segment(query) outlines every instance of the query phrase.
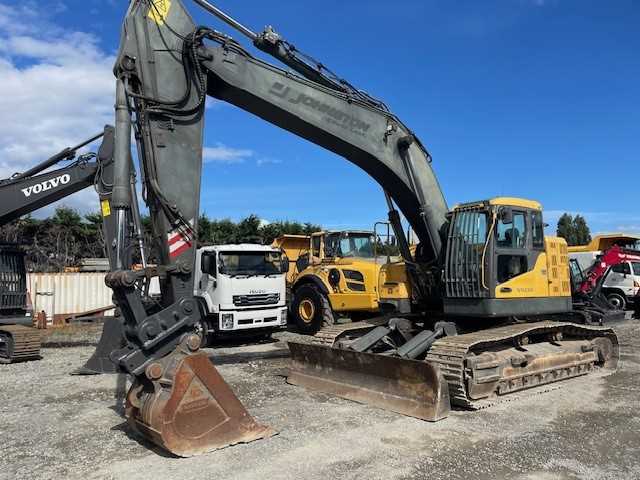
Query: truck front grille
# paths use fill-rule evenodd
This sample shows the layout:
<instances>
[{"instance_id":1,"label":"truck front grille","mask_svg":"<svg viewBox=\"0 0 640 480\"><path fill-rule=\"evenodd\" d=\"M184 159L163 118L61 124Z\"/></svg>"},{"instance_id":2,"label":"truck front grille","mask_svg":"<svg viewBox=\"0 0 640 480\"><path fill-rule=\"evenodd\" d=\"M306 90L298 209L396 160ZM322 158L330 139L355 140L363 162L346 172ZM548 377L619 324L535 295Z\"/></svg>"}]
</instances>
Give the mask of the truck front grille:
<instances>
[{"instance_id":1,"label":"truck front grille","mask_svg":"<svg viewBox=\"0 0 640 480\"><path fill-rule=\"evenodd\" d=\"M271 294L262 294L240 295L233 295L233 302L235 306L256 306L277 304L280 300L280 293L275 293Z\"/></svg>"}]
</instances>

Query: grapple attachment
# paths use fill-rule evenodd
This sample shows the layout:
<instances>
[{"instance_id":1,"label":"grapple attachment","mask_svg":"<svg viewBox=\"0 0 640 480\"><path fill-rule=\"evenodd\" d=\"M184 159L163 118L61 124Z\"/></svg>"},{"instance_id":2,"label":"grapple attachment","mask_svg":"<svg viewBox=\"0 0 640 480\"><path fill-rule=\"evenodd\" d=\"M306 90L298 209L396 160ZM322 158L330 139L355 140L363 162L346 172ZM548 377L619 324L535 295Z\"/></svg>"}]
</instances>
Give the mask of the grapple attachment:
<instances>
[{"instance_id":1,"label":"grapple attachment","mask_svg":"<svg viewBox=\"0 0 640 480\"><path fill-rule=\"evenodd\" d=\"M292 358L291 368L287 379L288 383L304 387L395 412L429 421L437 421L448 416L450 409L448 385L438 367L427 362L404 359L384 355L359 352L320 345L288 342Z\"/></svg>"},{"instance_id":2,"label":"grapple attachment","mask_svg":"<svg viewBox=\"0 0 640 480\"><path fill-rule=\"evenodd\" d=\"M193 456L240 443L246 443L277 434L269 427L258 424L246 410L214 366L208 356L203 352L188 354L179 350L157 362L149 365L146 370L146 378L136 380L127 394L126 414L129 424L146 438L175 455L183 457Z\"/></svg>"}]
</instances>

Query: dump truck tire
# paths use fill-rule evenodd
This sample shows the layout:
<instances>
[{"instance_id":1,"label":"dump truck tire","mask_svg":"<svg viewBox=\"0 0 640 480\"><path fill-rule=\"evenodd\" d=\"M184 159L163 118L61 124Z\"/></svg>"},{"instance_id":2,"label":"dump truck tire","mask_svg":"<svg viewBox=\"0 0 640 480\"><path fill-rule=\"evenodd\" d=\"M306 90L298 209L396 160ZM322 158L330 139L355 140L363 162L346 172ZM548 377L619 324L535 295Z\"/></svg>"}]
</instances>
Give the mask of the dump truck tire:
<instances>
[{"instance_id":1,"label":"dump truck tire","mask_svg":"<svg viewBox=\"0 0 640 480\"><path fill-rule=\"evenodd\" d=\"M291 310L297 327L300 333L307 334L314 334L325 325L333 325L335 322L332 309L328 299L318 288L312 285L303 285L295 291Z\"/></svg>"}]
</instances>

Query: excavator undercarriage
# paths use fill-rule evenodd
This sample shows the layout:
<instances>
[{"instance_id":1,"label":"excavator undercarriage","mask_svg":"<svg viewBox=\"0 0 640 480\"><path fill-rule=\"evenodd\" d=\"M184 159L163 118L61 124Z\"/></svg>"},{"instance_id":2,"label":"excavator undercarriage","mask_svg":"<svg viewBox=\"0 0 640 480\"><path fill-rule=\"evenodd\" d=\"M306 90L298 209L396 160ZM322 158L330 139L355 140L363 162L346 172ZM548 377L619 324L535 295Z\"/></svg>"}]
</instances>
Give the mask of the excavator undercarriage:
<instances>
[{"instance_id":1,"label":"excavator undercarriage","mask_svg":"<svg viewBox=\"0 0 640 480\"><path fill-rule=\"evenodd\" d=\"M31 360L35 360L40 358L40 333L37 329L21 325L0 325L0 363L10 363Z\"/></svg>"},{"instance_id":2,"label":"excavator undercarriage","mask_svg":"<svg viewBox=\"0 0 640 480\"><path fill-rule=\"evenodd\" d=\"M313 343L288 342L293 361L287 382L430 421L437 421L447 416L450 405L471 409L485 408L506 395L598 371L609 373L615 372L619 355L617 337L611 328L550 321L518 323L458 334L452 324L412 332L382 318L323 329L316 334Z\"/></svg>"}]
</instances>

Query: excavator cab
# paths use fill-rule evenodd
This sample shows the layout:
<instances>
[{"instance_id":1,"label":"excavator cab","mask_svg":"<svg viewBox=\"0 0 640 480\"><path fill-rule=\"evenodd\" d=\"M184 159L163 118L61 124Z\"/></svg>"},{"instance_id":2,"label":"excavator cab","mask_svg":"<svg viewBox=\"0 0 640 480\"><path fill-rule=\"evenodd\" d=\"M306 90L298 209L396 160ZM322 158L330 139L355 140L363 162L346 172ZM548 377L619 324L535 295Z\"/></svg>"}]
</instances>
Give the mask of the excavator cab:
<instances>
[{"instance_id":1,"label":"excavator cab","mask_svg":"<svg viewBox=\"0 0 640 480\"><path fill-rule=\"evenodd\" d=\"M465 317L505 317L561 313L571 311L572 306L566 242L560 238L544 236L544 225L541 205L537 202L518 198L501 197L483 201L458 205L450 212L449 231L444 270L444 309L446 314Z\"/></svg>"}]
</instances>

